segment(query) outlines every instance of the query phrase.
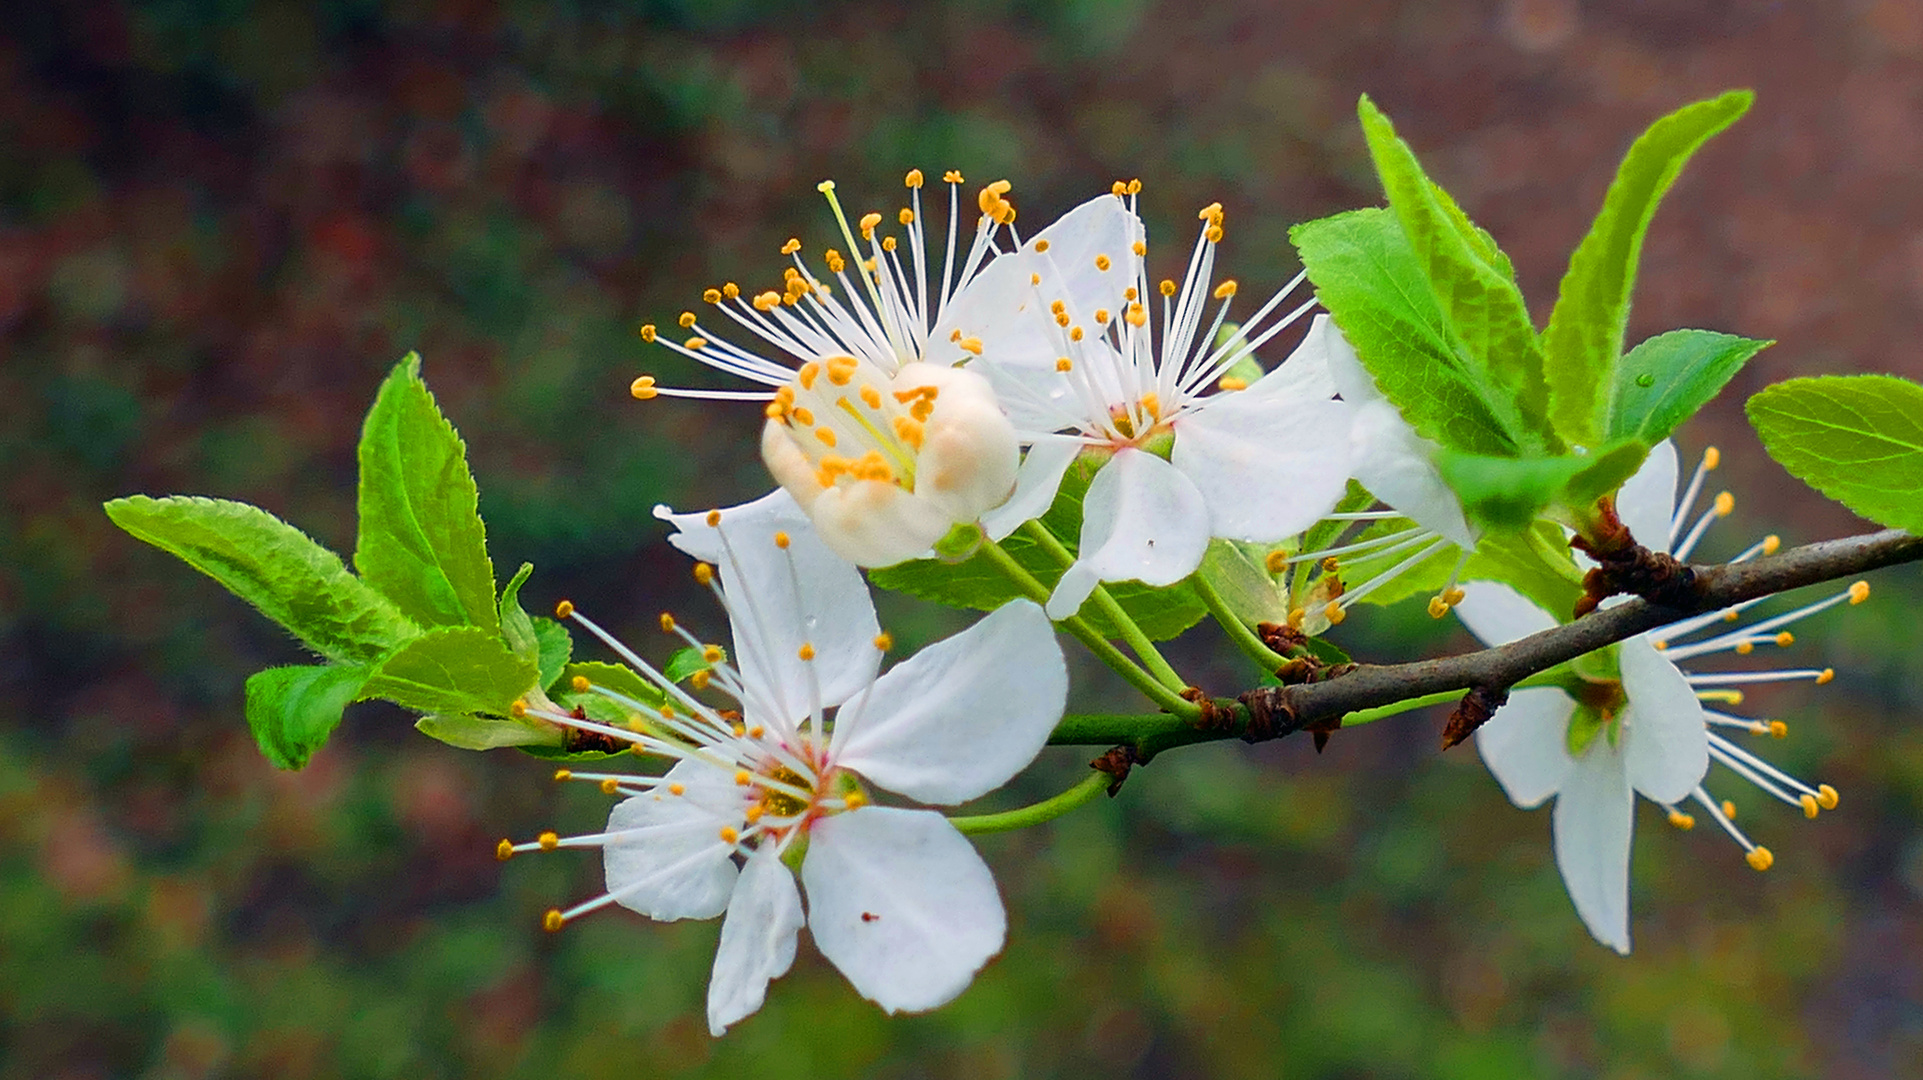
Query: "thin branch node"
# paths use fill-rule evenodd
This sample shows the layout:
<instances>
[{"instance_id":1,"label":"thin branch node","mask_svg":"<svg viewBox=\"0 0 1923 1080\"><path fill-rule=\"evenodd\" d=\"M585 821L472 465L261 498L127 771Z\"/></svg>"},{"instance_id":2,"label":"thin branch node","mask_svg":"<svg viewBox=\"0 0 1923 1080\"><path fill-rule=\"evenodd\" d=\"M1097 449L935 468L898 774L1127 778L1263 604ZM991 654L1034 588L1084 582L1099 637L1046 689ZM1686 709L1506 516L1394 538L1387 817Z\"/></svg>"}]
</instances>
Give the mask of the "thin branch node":
<instances>
[{"instance_id":1,"label":"thin branch node","mask_svg":"<svg viewBox=\"0 0 1923 1080\"><path fill-rule=\"evenodd\" d=\"M1448 718L1442 736L1442 749L1447 750L1462 742L1490 718L1508 699L1508 688L1504 686L1479 685L1471 688Z\"/></svg>"},{"instance_id":2,"label":"thin branch node","mask_svg":"<svg viewBox=\"0 0 1923 1080\"><path fill-rule=\"evenodd\" d=\"M1289 690L1285 687L1258 687L1243 694L1237 699L1249 713L1249 720L1242 737L1245 742L1254 743L1281 737L1298 729L1297 712L1289 697Z\"/></svg>"},{"instance_id":3,"label":"thin branch node","mask_svg":"<svg viewBox=\"0 0 1923 1080\"><path fill-rule=\"evenodd\" d=\"M1653 604L1673 608L1689 607L1697 598L1698 582L1694 569L1665 552L1652 550L1638 543L1616 513L1612 501L1606 497L1597 503L1603 519L1595 537L1574 536L1569 545L1587 554L1600 565L1586 572L1583 581L1584 593L1575 606L1573 616L1579 618L1596 609L1605 598L1624 593L1639 596Z\"/></svg>"},{"instance_id":4,"label":"thin branch node","mask_svg":"<svg viewBox=\"0 0 1923 1080\"><path fill-rule=\"evenodd\" d=\"M1108 775L1112 778L1106 790L1107 795L1112 798L1116 796L1134 765L1143 761L1133 745L1117 745L1090 762L1090 767Z\"/></svg>"}]
</instances>

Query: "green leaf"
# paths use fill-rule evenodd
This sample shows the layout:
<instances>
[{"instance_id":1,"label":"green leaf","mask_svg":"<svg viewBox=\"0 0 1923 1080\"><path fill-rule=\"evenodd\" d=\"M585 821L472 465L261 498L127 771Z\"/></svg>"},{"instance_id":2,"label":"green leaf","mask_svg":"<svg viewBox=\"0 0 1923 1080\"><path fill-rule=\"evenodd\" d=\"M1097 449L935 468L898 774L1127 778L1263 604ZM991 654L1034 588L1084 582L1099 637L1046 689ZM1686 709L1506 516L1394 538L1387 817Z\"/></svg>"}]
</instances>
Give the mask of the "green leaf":
<instances>
[{"instance_id":1,"label":"green leaf","mask_svg":"<svg viewBox=\"0 0 1923 1080\"><path fill-rule=\"evenodd\" d=\"M475 713L508 715L514 702L536 686L539 673L536 662L513 652L494 632L476 627L450 627L432 630L405 645L378 665L361 693L364 698L381 697L421 713L451 714Z\"/></svg>"},{"instance_id":2,"label":"green leaf","mask_svg":"<svg viewBox=\"0 0 1923 1080\"><path fill-rule=\"evenodd\" d=\"M537 641L537 661L539 672L539 685L546 686L553 684L571 659L572 639L565 626L555 620L546 618L537 618L532 620L534 631Z\"/></svg>"},{"instance_id":3,"label":"green leaf","mask_svg":"<svg viewBox=\"0 0 1923 1080\"><path fill-rule=\"evenodd\" d=\"M1396 134L1388 118L1364 95L1357 104L1363 131L1390 204L1440 309L1484 377L1507 394L1513 435L1529 437L1522 449L1532 452L1562 449L1548 421L1548 395L1540 343L1509 263L1486 233L1473 225L1451 198L1427 177L1411 149Z\"/></svg>"},{"instance_id":4,"label":"green leaf","mask_svg":"<svg viewBox=\"0 0 1923 1080\"><path fill-rule=\"evenodd\" d=\"M1437 465L1444 478L1457 493L1470 520L1497 531L1520 529L1546 510L1558 507L1587 508L1598 498L1615 490L1639 467L1649 448L1634 439L1593 454L1571 454L1532 458L1510 458L1469 454L1445 449L1438 455Z\"/></svg>"},{"instance_id":5,"label":"green leaf","mask_svg":"<svg viewBox=\"0 0 1923 1080\"><path fill-rule=\"evenodd\" d=\"M1746 410L1770 455L1795 476L1861 516L1886 526L1923 534L1923 385L1884 374L1790 379L1767 388L1749 399Z\"/></svg>"},{"instance_id":6,"label":"green leaf","mask_svg":"<svg viewBox=\"0 0 1923 1080\"><path fill-rule=\"evenodd\" d=\"M313 651L333 661L372 662L421 631L390 602L346 569L339 557L269 513L242 503L187 496L159 498L134 496L106 502L104 511L123 531L181 558L290 631Z\"/></svg>"},{"instance_id":7,"label":"green leaf","mask_svg":"<svg viewBox=\"0 0 1923 1080\"><path fill-rule=\"evenodd\" d=\"M664 693L650 681L626 666L601 662L589 661L568 664L562 671L562 680L570 685L575 677L584 677L592 684L621 694L645 706L650 710L656 709L666 701ZM589 692L582 698L593 697L605 702L607 700ZM614 716L611 721L625 720L625 716ZM576 703L569 698L569 704ZM595 715L591 708L590 715Z\"/></svg>"},{"instance_id":8,"label":"green leaf","mask_svg":"<svg viewBox=\"0 0 1923 1080\"><path fill-rule=\"evenodd\" d=\"M1379 388L1419 434L1443 446L1475 453L1512 457L1521 452L1521 422L1510 399L1486 375L1446 318L1400 225L1388 210L1366 208L1298 225L1290 233L1323 306L1328 309Z\"/></svg>"},{"instance_id":9,"label":"green leaf","mask_svg":"<svg viewBox=\"0 0 1923 1080\"><path fill-rule=\"evenodd\" d=\"M325 742L340 721L345 708L357 698L371 670L361 665L280 666L260 671L247 679L245 715L259 747L270 762L280 769L300 769Z\"/></svg>"},{"instance_id":10,"label":"green leaf","mask_svg":"<svg viewBox=\"0 0 1923 1080\"><path fill-rule=\"evenodd\" d=\"M1601 396L1604 388L1614 384L1643 240L1660 201L1696 149L1747 112L1754 95L1748 91L1735 91L1684 107L1656 121L1633 144L1623 160L1587 236L1573 254L1543 340L1545 375L1549 386L1551 418L1559 434L1570 443L1593 447L1603 440L1610 403Z\"/></svg>"},{"instance_id":11,"label":"green leaf","mask_svg":"<svg viewBox=\"0 0 1923 1080\"><path fill-rule=\"evenodd\" d=\"M692 647L684 647L672 654L662 672L670 682L681 683L698 671L710 669L714 666L704 659L703 650ZM725 650L723 650L723 662L725 662Z\"/></svg>"},{"instance_id":12,"label":"green leaf","mask_svg":"<svg viewBox=\"0 0 1923 1080\"><path fill-rule=\"evenodd\" d=\"M869 580L877 586L954 607L993 611L1011 599L1026 595L986 556L978 553L954 565L933 559L909 561L869 572ZM1200 598L1187 583L1158 589L1129 581L1103 585L1151 640L1175 638L1208 614ZM1072 552L1080 532L1082 501L1100 461L1086 455L1073 463L1065 474L1055 502L1040 521ZM1060 561L1019 530L1001 543L1007 553L1050 589L1066 569ZM1086 604L1079 615L1104 636L1119 637L1119 632L1094 604Z\"/></svg>"},{"instance_id":13,"label":"green leaf","mask_svg":"<svg viewBox=\"0 0 1923 1080\"><path fill-rule=\"evenodd\" d=\"M516 654L526 658L537 658L539 654L539 643L532 620L518 601L519 590L534 570L531 563L524 562L503 590L499 602L499 625L503 639Z\"/></svg>"},{"instance_id":14,"label":"green leaf","mask_svg":"<svg viewBox=\"0 0 1923 1080\"><path fill-rule=\"evenodd\" d=\"M1623 357L1615 372L1607 429L1609 441L1635 438L1653 447L1709 402L1750 358L1774 342L1749 339L1707 330L1679 329L1645 340Z\"/></svg>"},{"instance_id":15,"label":"green leaf","mask_svg":"<svg viewBox=\"0 0 1923 1080\"><path fill-rule=\"evenodd\" d=\"M1210 543L1198 573L1216 590L1228 607L1238 618L1252 625L1265 622L1284 623L1287 616L1286 587L1266 571L1265 556L1274 545L1258 545L1214 538Z\"/></svg>"},{"instance_id":16,"label":"green leaf","mask_svg":"<svg viewBox=\"0 0 1923 1080\"><path fill-rule=\"evenodd\" d=\"M561 747L566 733L558 726L541 720L461 714L431 714L420 717L414 726L422 733L459 749L479 751L510 747Z\"/></svg>"},{"instance_id":17,"label":"green leaf","mask_svg":"<svg viewBox=\"0 0 1923 1080\"><path fill-rule=\"evenodd\" d=\"M367 417L360 444L359 531L354 564L367 581L387 595L405 612L427 627L471 625L491 631L498 629L492 564L487 553L475 482L467 467L464 443L438 408L419 375L420 357L410 352L391 372Z\"/></svg>"},{"instance_id":18,"label":"green leaf","mask_svg":"<svg viewBox=\"0 0 1923 1080\"><path fill-rule=\"evenodd\" d=\"M1582 594L1581 582L1582 572L1575 564L1560 526L1548 521L1535 521L1526 530L1492 533L1483 537L1463 570L1462 579L1505 582L1551 614L1570 613Z\"/></svg>"}]
</instances>

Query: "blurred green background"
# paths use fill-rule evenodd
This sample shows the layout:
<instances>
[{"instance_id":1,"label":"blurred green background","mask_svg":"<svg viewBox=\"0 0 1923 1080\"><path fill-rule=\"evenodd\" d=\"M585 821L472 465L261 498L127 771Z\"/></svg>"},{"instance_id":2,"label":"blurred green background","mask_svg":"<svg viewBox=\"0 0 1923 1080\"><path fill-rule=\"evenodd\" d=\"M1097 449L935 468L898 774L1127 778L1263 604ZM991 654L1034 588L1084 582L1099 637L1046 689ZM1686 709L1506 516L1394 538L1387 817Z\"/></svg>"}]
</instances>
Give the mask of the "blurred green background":
<instances>
[{"instance_id":1,"label":"blurred green background","mask_svg":"<svg viewBox=\"0 0 1923 1080\"><path fill-rule=\"evenodd\" d=\"M418 737L397 710L361 705L306 772L277 774L254 751L240 714L243 677L299 649L207 580L111 529L98 503L124 493L195 492L257 502L342 550L353 537L354 439L380 377L409 348L470 443L497 566L536 562L532 601L567 595L637 639L664 606L718 629L647 510L733 502L765 490L749 411L627 399L634 374L691 375L630 333L641 319L667 320L719 280L775 281L783 239L831 242L814 182L831 175L854 208L895 206L905 168L1010 178L1029 227L1124 177L1142 177L1152 235L1186 243L1197 205L1228 205L1227 270L1252 287L1290 275L1289 223L1377 200L1351 107L1367 89L1517 263L1527 294L1546 301L1630 137L1661 111L1736 84L1759 88L1757 110L1694 162L1651 233L1632 336L1690 324L1779 339L1683 437L1686 455L1717 441L1740 509L1711 554L1773 529L1794 543L1861 527L1769 464L1740 418L1740 400L1768 381L1810 371L1923 371L1923 5L1887 0L1808 4L1527 0L1485 3L1078 0L918 3L440 0L11 4L0 26L0 1059L0 1078L211 1077L1727 1077L1923 1075L1923 763L1914 569L1883 575L1874 601L1801 628L1800 660L1839 668L1835 684L1752 696L1756 711L1792 722L1773 759L1843 789L1843 806L1813 824L1724 780L1778 866L1759 876L1710 828L1677 835L1645 804L1635 862L1633 958L1594 946L1572 913L1549 856L1547 814L1514 811L1468 749L1436 753L1437 715L1340 734L1321 757L1304 740L1173 753L1136 774L1120 797L1031 832L982 840L1012 910L1009 948L955 1005L925 1017L885 1018L808 948L758 1016L711 1042L700 1010L717 924L652 925L623 911L545 936L538 913L598 889L598 861L581 852L495 863L496 837L597 825L601 796L548 783L548 766L511 752L465 754ZM1377 660L1468 645L1413 604L1342 627L1355 650ZM1204 630L1176 650L1201 685L1232 693L1246 677ZM949 615L884 597L884 618L911 645L959 626ZM1088 754L1052 750L1003 803L1072 783ZM1084 704L1126 700L1084 668Z\"/></svg>"}]
</instances>

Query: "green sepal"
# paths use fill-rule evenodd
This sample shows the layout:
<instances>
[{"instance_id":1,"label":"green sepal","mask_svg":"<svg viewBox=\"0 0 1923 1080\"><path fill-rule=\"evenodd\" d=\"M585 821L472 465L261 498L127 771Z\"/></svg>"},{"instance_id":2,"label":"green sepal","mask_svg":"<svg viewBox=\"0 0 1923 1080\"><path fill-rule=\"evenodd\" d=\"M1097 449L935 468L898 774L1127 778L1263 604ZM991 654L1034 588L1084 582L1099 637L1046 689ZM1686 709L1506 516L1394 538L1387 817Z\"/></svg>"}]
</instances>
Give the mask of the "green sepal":
<instances>
[{"instance_id":1,"label":"green sepal","mask_svg":"<svg viewBox=\"0 0 1923 1080\"><path fill-rule=\"evenodd\" d=\"M1286 582L1279 583L1266 569L1265 558L1274 545L1259 545L1217 538L1211 541L1197 573L1214 589L1235 616L1250 625L1285 622L1287 615Z\"/></svg>"},{"instance_id":2,"label":"green sepal","mask_svg":"<svg viewBox=\"0 0 1923 1080\"><path fill-rule=\"evenodd\" d=\"M1743 116L1754 99L1750 91L1735 91L1682 108L1656 121L1630 146L1587 235L1573 254L1542 342L1545 376L1549 390L1551 418L1560 437L1573 444L1594 447L1605 440L1611 406L1603 391L1618 384L1616 373L1643 241L1658 205L1689 159L1702 144ZM1646 432L1630 431L1615 436L1634 434L1649 438Z\"/></svg>"},{"instance_id":3,"label":"green sepal","mask_svg":"<svg viewBox=\"0 0 1923 1080\"><path fill-rule=\"evenodd\" d=\"M1855 375L1792 379L1769 387L1749 399L1746 410L1768 453L1791 474L1861 516L1885 526L1923 534L1923 385L1889 375Z\"/></svg>"},{"instance_id":4,"label":"green sepal","mask_svg":"<svg viewBox=\"0 0 1923 1080\"><path fill-rule=\"evenodd\" d=\"M361 698L384 698L421 713L458 715L470 713L508 715L514 703L537 686L539 671L536 661L515 654L494 632L476 627L444 627L428 632L406 644L376 666L362 691Z\"/></svg>"},{"instance_id":5,"label":"green sepal","mask_svg":"<svg viewBox=\"0 0 1923 1080\"><path fill-rule=\"evenodd\" d=\"M1594 706L1579 703L1571 714L1566 734L1566 743L1569 754L1573 757L1580 757L1611 724Z\"/></svg>"},{"instance_id":6,"label":"green sepal","mask_svg":"<svg viewBox=\"0 0 1923 1080\"><path fill-rule=\"evenodd\" d=\"M337 727L347 706L357 698L371 671L366 665L326 665L273 667L253 674L246 682L245 717L262 753L276 768L300 770Z\"/></svg>"},{"instance_id":7,"label":"green sepal","mask_svg":"<svg viewBox=\"0 0 1923 1080\"><path fill-rule=\"evenodd\" d=\"M938 560L950 564L963 562L976 553L986 538L979 524L971 523L957 523L932 547Z\"/></svg>"},{"instance_id":8,"label":"green sepal","mask_svg":"<svg viewBox=\"0 0 1923 1080\"><path fill-rule=\"evenodd\" d=\"M532 564L524 562L502 592L498 603L502 638L518 657L535 661L539 670L538 685L547 686L557 678L571 656L572 646L571 636L563 625L553 619L530 617L518 601L519 591L533 570Z\"/></svg>"},{"instance_id":9,"label":"green sepal","mask_svg":"<svg viewBox=\"0 0 1923 1080\"><path fill-rule=\"evenodd\" d=\"M393 368L366 419L359 448L359 530L354 561L361 575L410 616L426 626L476 626L493 632L498 629L492 563L487 553L475 482L468 468L464 443L440 410L420 376L420 357L412 352Z\"/></svg>"},{"instance_id":10,"label":"green sepal","mask_svg":"<svg viewBox=\"0 0 1923 1080\"><path fill-rule=\"evenodd\" d=\"M1654 447L1711 400L1749 359L1774 342L1697 329L1679 329L1647 339L1630 351L1616 368L1608 412L1607 438L1611 441L1635 439Z\"/></svg>"},{"instance_id":11,"label":"green sepal","mask_svg":"<svg viewBox=\"0 0 1923 1080\"><path fill-rule=\"evenodd\" d=\"M239 502L188 496L157 498L134 496L108 501L103 508L113 522L131 535L176 556L213 579L293 634L313 651L332 660L359 663L373 662L421 631L394 604L347 570L339 557L293 527L261 509Z\"/></svg>"}]
</instances>

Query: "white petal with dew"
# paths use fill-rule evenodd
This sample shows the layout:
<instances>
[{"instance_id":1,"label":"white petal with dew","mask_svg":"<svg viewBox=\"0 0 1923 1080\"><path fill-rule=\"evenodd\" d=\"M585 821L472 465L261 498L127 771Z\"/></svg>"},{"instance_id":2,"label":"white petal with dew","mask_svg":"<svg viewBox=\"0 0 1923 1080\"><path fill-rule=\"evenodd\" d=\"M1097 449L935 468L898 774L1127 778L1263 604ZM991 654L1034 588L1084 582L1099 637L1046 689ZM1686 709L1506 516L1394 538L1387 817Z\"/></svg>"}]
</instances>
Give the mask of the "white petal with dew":
<instances>
[{"instance_id":1,"label":"white petal with dew","mask_svg":"<svg viewBox=\"0 0 1923 1080\"><path fill-rule=\"evenodd\" d=\"M1245 398L1252 390L1215 395L1205 407L1178 419L1170 462L1193 482L1207 506L1212 537L1268 543L1303 531L1335 507L1345 491L1350 473L1349 435L1353 408L1345 402L1280 397Z\"/></svg>"},{"instance_id":2,"label":"white petal with dew","mask_svg":"<svg viewBox=\"0 0 1923 1080\"><path fill-rule=\"evenodd\" d=\"M1458 617L1483 644L1491 647L1505 644L1557 626L1557 620L1510 586L1492 582L1469 582L1463 584L1464 598L1454 609Z\"/></svg>"},{"instance_id":3,"label":"white petal with dew","mask_svg":"<svg viewBox=\"0 0 1923 1080\"><path fill-rule=\"evenodd\" d=\"M710 764L684 760L668 772L669 781L683 785L685 795L670 795L666 783L650 793L630 797L612 807L606 831L638 830L629 836L609 839L602 848L608 892L618 895L618 903L658 921L713 918L725 909L736 875L731 845L719 839L723 826L739 826L743 799L728 773Z\"/></svg>"},{"instance_id":4,"label":"white petal with dew","mask_svg":"<svg viewBox=\"0 0 1923 1080\"><path fill-rule=\"evenodd\" d=\"M1709 763L1707 727L1700 701L1680 670L1651 646L1646 636L1624 640L1618 648L1622 685L1629 702L1624 717L1624 749L1630 781L1646 798L1672 804L1686 797L1703 779Z\"/></svg>"},{"instance_id":5,"label":"white petal with dew","mask_svg":"<svg viewBox=\"0 0 1923 1080\"><path fill-rule=\"evenodd\" d=\"M927 648L883 675L871 689L855 697L840 711L830 756L838 767L849 769L881 787L925 803L951 805L973 799L1004 784L1034 759L1061 717L1068 685L1065 663L1051 624L1037 604L1015 599L963 632Z\"/></svg>"},{"instance_id":6,"label":"white petal with dew","mask_svg":"<svg viewBox=\"0 0 1923 1080\"><path fill-rule=\"evenodd\" d=\"M1652 449L1638 472L1622 485L1614 502L1618 515L1638 542L1653 550L1668 551L1668 543L1677 492L1678 472L1677 452L1672 442L1665 440Z\"/></svg>"},{"instance_id":7,"label":"white petal with dew","mask_svg":"<svg viewBox=\"0 0 1923 1080\"><path fill-rule=\"evenodd\" d=\"M1006 502L981 517L980 523L989 540L998 541L1007 537L1023 524L1046 513L1056 497L1063 476L1083 447L1077 440L1056 436L1043 436L1035 441L1024 457L1016 475L1015 490Z\"/></svg>"},{"instance_id":8,"label":"white petal with dew","mask_svg":"<svg viewBox=\"0 0 1923 1080\"><path fill-rule=\"evenodd\" d=\"M1206 501L1191 481L1170 463L1143 450L1123 449L1098 471L1086 494L1077 563L1062 577L1046 608L1052 619L1074 614L1096 581L1137 580L1150 585L1171 585L1184 579L1198 567L1210 540ZM1066 603L1076 590L1082 590L1072 608Z\"/></svg>"},{"instance_id":9,"label":"white petal with dew","mask_svg":"<svg viewBox=\"0 0 1923 1080\"><path fill-rule=\"evenodd\" d=\"M801 874L808 898L810 930L820 951L846 976L857 991L889 1012L927 1010L949 1002L963 991L983 964L1003 947L1006 916L991 873L969 842L942 815L929 811L866 807L822 819L814 826Z\"/></svg>"},{"instance_id":10,"label":"white petal with dew","mask_svg":"<svg viewBox=\"0 0 1923 1080\"><path fill-rule=\"evenodd\" d=\"M787 721L795 721L809 711L809 680L797 653L804 642L813 646L815 671L823 706L834 706L871 681L881 662L872 642L880 630L868 590L858 570L826 546L808 517L788 494L779 490L753 502L721 511L720 528L707 526L705 513L675 514L658 505L654 514L678 527L669 541L686 553L715 564L733 609L733 660L756 697L783 703ZM787 533L790 545L784 552L774 543L777 531Z\"/></svg>"},{"instance_id":11,"label":"white petal with dew","mask_svg":"<svg viewBox=\"0 0 1923 1080\"><path fill-rule=\"evenodd\" d=\"M1553 814L1554 846L1557 864L1579 915L1597 940L1623 954L1630 952L1628 920L1628 876L1633 818L1633 797L1620 752L1600 734L1576 763L1557 798Z\"/></svg>"},{"instance_id":12,"label":"white petal with dew","mask_svg":"<svg viewBox=\"0 0 1923 1080\"><path fill-rule=\"evenodd\" d=\"M1476 746L1482 759L1515 805L1525 809L1536 807L1562 787L1575 764L1568 751L1568 725L1577 703L1560 689L1543 687L1514 690L1502 707L1476 731Z\"/></svg>"},{"instance_id":13,"label":"white petal with dew","mask_svg":"<svg viewBox=\"0 0 1923 1080\"><path fill-rule=\"evenodd\" d=\"M733 889L722 927L708 992L707 1011L711 1034L717 1038L731 1025L757 1011L764 1002L768 983L788 971L796 955L798 932L805 923L800 896L793 874L783 865L773 843L764 843L747 858Z\"/></svg>"}]
</instances>

